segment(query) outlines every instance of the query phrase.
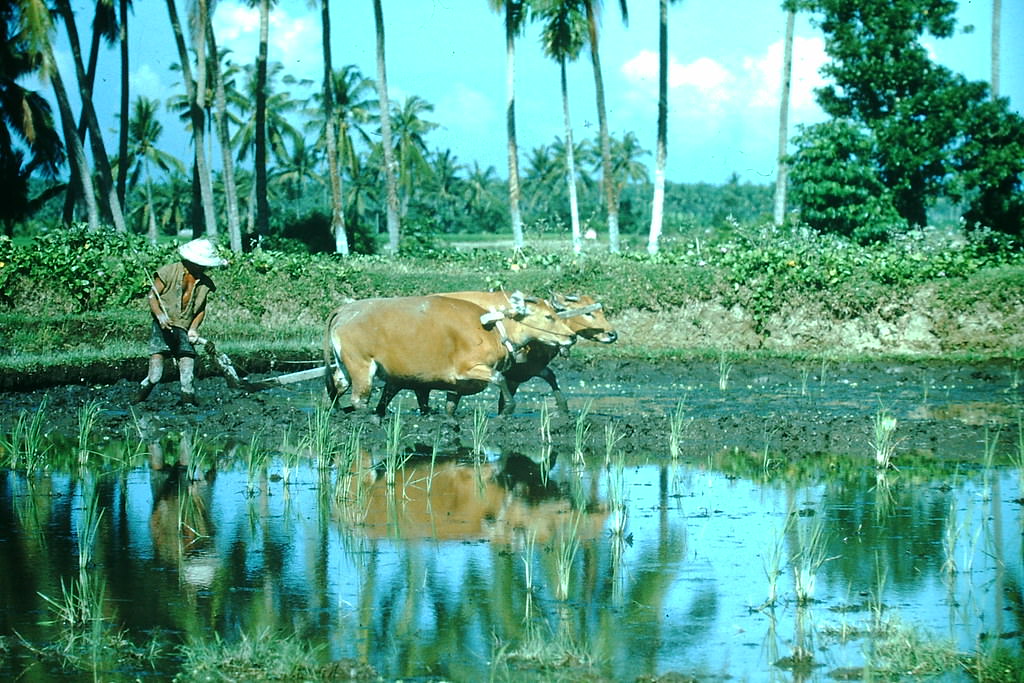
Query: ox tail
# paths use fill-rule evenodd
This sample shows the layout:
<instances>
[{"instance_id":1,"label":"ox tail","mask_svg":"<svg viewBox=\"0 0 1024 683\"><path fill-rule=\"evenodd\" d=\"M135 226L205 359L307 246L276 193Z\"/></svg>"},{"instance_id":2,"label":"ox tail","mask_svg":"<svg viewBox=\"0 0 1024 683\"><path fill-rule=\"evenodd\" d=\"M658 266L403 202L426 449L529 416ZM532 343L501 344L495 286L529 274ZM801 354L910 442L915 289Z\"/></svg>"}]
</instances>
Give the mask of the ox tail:
<instances>
[{"instance_id":1,"label":"ox tail","mask_svg":"<svg viewBox=\"0 0 1024 683\"><path fill-rule=\"evenodd\" d=\"M333 401L343 394L350 388L351 384L347 376L341 356L340 342L334 334L336 323L342 309L336 309L329 317L327 322L323 348L325 368L325 385L328 397Z\"/></svg>"}]
</instances>

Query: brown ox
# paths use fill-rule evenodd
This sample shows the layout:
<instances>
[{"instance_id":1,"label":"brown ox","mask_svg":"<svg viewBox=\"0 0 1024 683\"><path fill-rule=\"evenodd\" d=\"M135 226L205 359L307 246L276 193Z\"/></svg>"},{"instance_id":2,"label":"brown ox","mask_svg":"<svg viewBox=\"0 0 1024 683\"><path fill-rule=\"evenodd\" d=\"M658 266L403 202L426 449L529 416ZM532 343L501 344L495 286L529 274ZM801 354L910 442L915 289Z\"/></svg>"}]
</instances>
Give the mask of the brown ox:
<instances>
[{"instance_id":1,"label":"brown ox","mask_svg":"<svg viewBox=\"0 0 1024 683\"><path fill-rule=\"evenodd\" d=\"M550 386L558 408L563 414L568 414L568 405L559 387L554 371L548 366L561 350L557 347L539 344L529 344L521 353L517 354L515 363L503 371L509 395L508 405L504 393L499 395L499 413L511 412L513 408L511 401L520 385L533 377L540 377ZM605 344L617 341L617 333L605 316L601 305L588 295L566 296L554 294L548 302L565 319L570 329L579 337ZM508 294L501 292L462 291L443 293L437 295L468 301L484 308L498 307L508 305ZM417 394L421 411L425 411L428 401L423 391Z\"/></svg>"},{"instance_id":2,"label":"brown ox","mask_svg":"<svg viewBox=\"0 0 1024 683\"><path fill-rule=\"evenodd\" d=\"M369 455L364 452L359 473L350 473L342 479L335 509L335 518L369 538L383 538L451 540L484 540L501 545L511 544L532 537L542 545L571 535L582 541L598 538L602 533L608 514L607 508L593 501L583 509L575 507L569 498L552 481L541 485L536 464L528 463L536 472L510 471L508 458L503 465L492 462L473 465L447 460L434 463L422 458L396 469L392 484L383 474L369 466ZM527 461L526 456L509 456ZM514 463L512 468L523 469Z\"/></svg>"},{"instance_id":3,"label":"brown ox","mask_svg":"<svg viewBox=\"0 0 1024 683\"><path fill-rule=\"evenodd\" d=\"M329 395L334 398L351 388L353 409L367 407L375 375L384 380L385 388L375 413L382 417L391 399L403 388L428 392L434 388L448 392L447 413L452 415L460 397L480 392L490 384L495 384L508 401L510 397L502 371L511 365L516 350L530 343L570 346L575 342L575 334L548 306L527 302L517 293L508 299L505 306L486 309L465 300L435 296L402 297L358 300L341 306L329 316L325 340L325 364L335 367L325 375Z\"/></svg>"}]
</instances>

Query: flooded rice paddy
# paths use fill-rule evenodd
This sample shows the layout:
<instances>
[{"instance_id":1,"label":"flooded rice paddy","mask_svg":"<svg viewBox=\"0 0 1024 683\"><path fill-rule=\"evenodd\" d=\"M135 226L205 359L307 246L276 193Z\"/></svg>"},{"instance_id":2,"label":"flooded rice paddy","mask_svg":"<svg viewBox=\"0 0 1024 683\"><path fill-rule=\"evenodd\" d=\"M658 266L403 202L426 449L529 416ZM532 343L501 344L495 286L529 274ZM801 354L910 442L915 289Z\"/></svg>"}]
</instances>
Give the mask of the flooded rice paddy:
<instances>
[{"instance_id":1,"label":"flooded rice paddy","mask_svg":"<svg viewBox=\"0 0 1024 683\"><path fill-rule=\"evenodd\" d=\"M94 430L31 439L30 412L4 423L5 468L0 469L0 678L24 680L229 680L351 678L395 680L820 681L935 675L946 681L973 680L982 669L1018 681L1023 674L999 658L1020 651L1024 617L1024 491L1019 390L1009 374L973 382L901 401L897 390L866 401L851 390L795 408L746 385L722 401L719 387L690 384L684 393L653 381L634 391L633 402L658 420L631 417L626 392L600 399L592 384L566 382L576 414L553 426L551 440L537 438L545 391L525 387L514 429L469 406L457 439L423 446L435 423L408 415L365 427L291 394L265 396L266 411L294 401L307 423L282 436L253 433L248 440L204 435L219 418L212 408L189 429L177 430L158 408L147 416L164 428L102 435L104 420L118 421L116 405L82 403L76 417ZM717 424L732 424L738 413L756 422L745 438L711 441ZM788 449L787 440L819 433L814 450ZM875 457L889 444L897 467L878 468ZM817 446L857 442L860 452L834 452ZM823 416L814 427L793 417L801 411ZM19 446L51 449L33 460ZM595 393L582 420L579 403L590 390Z\"/></svg>"}]
</instances>

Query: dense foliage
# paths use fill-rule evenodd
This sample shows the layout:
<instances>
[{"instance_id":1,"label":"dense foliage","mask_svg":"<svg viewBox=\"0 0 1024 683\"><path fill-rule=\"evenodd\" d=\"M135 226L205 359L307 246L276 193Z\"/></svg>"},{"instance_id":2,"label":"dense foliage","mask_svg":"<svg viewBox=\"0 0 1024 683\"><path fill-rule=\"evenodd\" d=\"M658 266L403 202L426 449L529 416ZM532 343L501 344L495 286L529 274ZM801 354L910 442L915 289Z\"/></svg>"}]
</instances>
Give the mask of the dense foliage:
<instances>
[{"instance_id":1,"label":"dense foliage","mask_svg":"<svg viewBox=\"0 0 1024 683\"><path fill-rule=\"evenodd\" d=\"M1010 110L1006 98L991 99L987 83L970 81L931 60L922 38L927 34L940 39L954 34L956 3L951 0L798 0L794 5L815 15L824 33L829 61L822 73L834 83L818 90L818 102L833 120L804 129L797 139L797 150L790 161L793 168L794 199L801 206L803 219L816 228L867 239L877 239L898 224L911 227L927 225L927 209L943 195L965 203L967 228L985 227L1014 235L1024 234L1024 118Z\"/></svg>"},{"instance_id":2,"label":"dense foliage","mask_svg":"<svg viewBox=\"0 0 1024 683\"><path fill-rule=\"evenodd\" d=\"M639 249L615 256L596 250L574 257L566 241L553 247L521 250L476 249L468 252L437 246L430 257L410 256L396 259L377 256L349 257L257 250L233 258L230 266L215 271L218 307L236 322L248 321L281 328L298 321L314 326L342 299L415 294L466 289L506 288L541 294L556 291L598 294L611 310L672 310L694 300L717 300L727 307L738 305L758 324L795 301L812 299L824 303L833 317L844 318L871 311L883 300L926 282L951 292L982 288L970 296L986 296L1000 289L1000 297L1024 297L1024 251L1013 242L992 232L962 234L927 229L901 234L888 241L865 246L836 235L824 235L807 228L748 227L731 221L721 230L695 230L667 241L664 250L654 257ZM141 238L110 233L94 234L81 229L44 235L21 247L0 236L0 313L51 316L103 313L127 308L140 310L152 270L177 257L172 244L154 247Z\"/></svg>"}]
</instances>

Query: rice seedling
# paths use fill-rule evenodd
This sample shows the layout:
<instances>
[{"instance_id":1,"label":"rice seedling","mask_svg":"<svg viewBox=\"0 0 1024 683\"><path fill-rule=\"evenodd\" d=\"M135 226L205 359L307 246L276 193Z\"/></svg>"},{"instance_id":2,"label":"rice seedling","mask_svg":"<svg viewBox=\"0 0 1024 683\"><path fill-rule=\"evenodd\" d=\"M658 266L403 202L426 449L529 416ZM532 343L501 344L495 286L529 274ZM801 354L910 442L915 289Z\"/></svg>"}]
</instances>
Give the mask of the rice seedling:
<instances>
[{"instance_id":1,"label":"rice seedling","mask_svg":"<svg viewBox=\"0 0 1024 683\"><path fill-rule=\"evenodd\" d=\"M892 461L898 441L894 436L898 425L897 420L886 408L882 407L876 413L872 420L873 438L871 442L876 466L881 469L888 469L894 467Z\"/></svg>"},{"instance_id":2,"label":"rice seedling","mask_svg":"<svg viewBox=\"0 0 1024 683\"><path fill-rule=\"evenodd\" d=\"M103 604L105 592L105 584L97 577L83 570L78 577L67 582L61 579L61 596L54 598L39 591L38 596L46 602L52 616L52 620L41 622L48 625L57 624L67 629L73 634L78 634L83 628L98 626L103 620Z\"/></svg>"},{"instance_id":3,"label":"rice seedling","mask_svg":"<svg viewBox=\"0 0 1024 683\"><path fill-rule=\"evenodd\" d=\"M958 573L958 568L956 558L956 550L958 539L963 529L963 525L957 522L956 500L951 500L944 527L943 534L943 549L945 558L942 567L942 571L949 576Z\"/></svg>"},{"instance_id":4,"label":"rice seedling","mask_svg":"<svg viewBox=\"0 0 1024 683\"><path fill-rule=\"evenodd\" d=\"M765 601L756 609L761 610L774 607L778 599L778 580L782 573L782 560L786 527L781 530L776 529L773 542L768 552L762 555L762 567L768 581L768 595ZM789 526L795 518L790 517L790 521L785 527Z\"/></svg>"},{"instance_id":5,"label":"rice seedling","mask_svg":"<svg viewBox=\"0 0 1024 683\"><path fill-rule=\"evenodd\" d=\"M486 409L482 403L478 402L474 409L471 430L472 452L478 456L483 454L484 450L484 445L488 432L488 421Z\"/></svg>"},{"instance_id":6,"label":"rice seedling","mask_svg":"<svg viewBox=\"0 0 1024 683\"><path fill-rule=\"evenodd\" d=\"M805 605L810 603L814 596L817 573L825 563L836 558L827 556L827 538L825 534L825 523L819 516L812 523L805 525L797 523L796 529L797 535L798 551L792 561L794 573L794 588L798 605Z\"/></svg>"},{"instance_id":7,"label":"rice seedling","mask_svg":"<svg viewBox=\"0 0 1024 683\"><path fill-rule=\"evenodd\" d=\"M730 375L733 368L733 364L729 359L728 355L725 350L721 350L719 356L718 366L719 376L719 389L723 392L727 390Z\"/></svg>"},{"instance_id":8,"label":"rice seedling","mask_svg":"<svg viewBox=\"0 0 1024 683\"><path fill-rule=\"evenodd\" d=\"M491 680L516 680L515 676L508 675L515 670L511 665L515 664L547 672L558 672L557 680L572 681L597 680L601 677L592 669L596 663L592 651L577 641L566 628L560 628L558 633L552 633L549 627L542 628L536 624L532 623L527 626L523 640L514 648L511 643L502 643L496 637L491 656Z\"/></svg>"},{"instance_id":9,"label":"rice seedling","mask_svg":"<svg viewBox=\"0 0 1024 683\"><path fill-rule=\"evenodd\" d=\"M607 485L608 504L610 513L610 532L612 536L620 538L624 537L628 519L628 512L626 504L625 459L624 455L620 453L606 469L608 478Z\"/></svg>"},{"instance_id":10,"label":"rice seedling","mask_svg":"<svg viewBox=\"0 0 1024 683\"><path fill-rule=\"evenodd\" d=\"M574 460L580 464L584 464L584 448L589 436L591 426L589 420L589 414L592 407L592 399L587 399L576 418L574 429Z\"/></svg>"},{"instance_id":11,"label":"rice seedling","mask_svg":"<svg viewBox=\"0 0 1024 683\"><path fill-rule=\"evenodd\" d=\"M77 532L79 569L84 572L92 563L92 553L98 533L103 511L100 507L95 485L91 482L83 482L84 492L84 504Z\"/></svg>"},{"instance_id":12,"label":"rice seedling","mask_svg":"<svg viewBox=\"0 0 1024 683\"><path fill-rule=\"evenodd\" d=\"M884 566L878 553L876 551L875 558L875 584L869 596L868 603L869 609L872 616L872 632L879 632L882 628L883 623L884 605L883 598L888 579L888 568Z\"/></svg>"},{"instance_id":13,"label":"rice seedling","mask_svg":"<svg viewBox=\"0 0 1024 683\"><path fill-rule=\"evenodd\" d=\"M384 464L386 485L391 489L395 486L397 471L404 463L406 459L401 457L402 427L401 407L395 410L386 427L386 444Z\"/></svg>"},{"instance_id":14,"label":"rice seedling","mask_svg":"<svg viewBox=\"0 0 1024 683\"><path fill-rule=\"evenodd\" d=\"M683 437L688 426L693 420L692 416L687 420L686 411L686 396L676 404L674 411L669 415L669 450L671 459L674 461L678 460L681 454L681 446Z\"/></svg>"},{"instance_id":15,"label":"rice seedling","mask_svg":"<svg viewBox=\"0 0 1024 683\"><path fill-rule=\"evenodd\" d=\"M800 376L800 396L807 396L808 392L808 387L811 370L809 365L804 364L800 366L799 370Z\"/></svg>"},{"instance_id":16,"label":"rice seedling","mask_svg":"<svg viewBox=\"0 0 1024 683\"><path fill-rule=\"evenodd\" d=\"M334 443L333 424L331 417L333 402L319 401L307 418L307 428L304 443L316 458L319 468L326 469L333 460L336 448Z\"/></svg>"},{"instance_id":17,"label":"rice seedling","mask_svg":"<svg viewBox=\"0 0 1024 683\"><path fill-rule=\"evenodd\" d=\"M76 455L80 466L85 466L92 455L97 454L91 448L93 431L98 420L100 409L100 403L95 400L89 400L77 410L78 422Z\"/></svg>"},{"instance_id":18,"label":"rice seedling","mask_svg":"<svg viewBox=\"0 0 1024 683\"><path fill-rule=\"evenodd\" d=\"M258 479L264 470L269 457L269 453L263 449L260 442L262 435L258 432L251 435L249 445L246 451L246 456L245 460L247 469L247 492L249 496L255 495L258 485Z\"/></svg>"},{"instance_id":19,"label":"rice seedling","mask_svg":"<svg viewBox=\"0 0 1024 683\"><path fill-rule=\"evenodd\" d=\"M619 434L614 423L610 422L605 425L604 430L605 458L605 463L606 467L611 464L617 445L622 440L623 436Z\"/></svg>"},{"instance_id":20,"label":"rice seedling","mask_svg":"<svg viewBox=\"0 0 1024 683\"><path fill-rule=\"evenodd\" d=\"M524 614L524 623L529 623L532 618L532 603L534 586L533 560L536 550L536 543L537 533L536 529L529 529L525 535L525 540L521 557L524 567L524 580L525 596L526 600Z\"/></svg>"},{"instance_id":21,"label":"rice seedling","mask_svg":"<svg viewBox=\"0 0 1024 683\"><path fill-rule=\"evenodd\" d=\"M552 442L551 431L551 416L547 401L542 401L540 405L540 416L539 420L540 428L540 440L542 444L549 444Z\"/></svg>"},{"instance_id":22,"label":"rice seedling","mask_svg":"<svg viewBox=\"0 0 1024 683\"><path fill-rule=\"evenodd\" d=\"M555 550L556 571L557 575L556 588L556 599L565 601L568 597L572 573L576 557L580 547L579 532L579 526L581 521L582 513L576 512L571 515L570 522L562 527Z\"/></svg>"},{"instance_id":23,"label":"rice seedling","mask_svg":"<svg viewBox=\"0 0 1024 683\"><path fill-rule=\"evenodd\" d=\"M43 437L43 426L47 421L45 397L33 413L26 410L20 411L9 433L0 434L0 464L13 469L23 469L27 474L31 474L40 467L47 452L52 448L52 444L46 442Z\"/></svg>"}]
</instances>

